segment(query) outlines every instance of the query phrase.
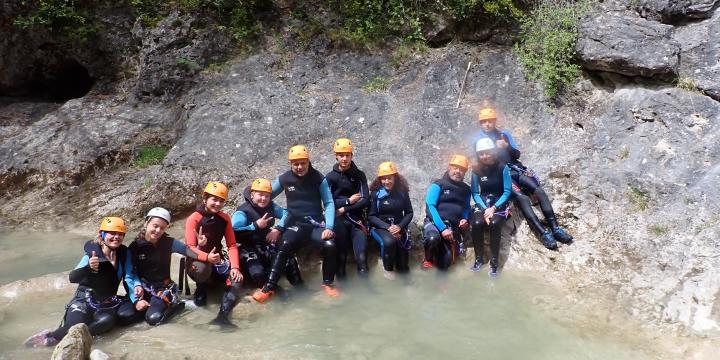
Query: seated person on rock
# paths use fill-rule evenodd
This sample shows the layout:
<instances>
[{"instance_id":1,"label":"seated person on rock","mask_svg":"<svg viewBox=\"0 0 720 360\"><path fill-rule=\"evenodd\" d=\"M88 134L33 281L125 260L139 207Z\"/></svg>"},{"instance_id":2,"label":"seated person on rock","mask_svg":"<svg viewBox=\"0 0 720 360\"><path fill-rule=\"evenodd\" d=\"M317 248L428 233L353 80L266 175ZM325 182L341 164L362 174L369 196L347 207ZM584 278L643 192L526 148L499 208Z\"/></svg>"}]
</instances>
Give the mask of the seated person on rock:
<instances>
[{"instance_id":1,"label":"seated person on rock","mask_svg":"<svg viewBox=\"0 0 720 360\"><path fill-rule=\"evenodd\" d=\"M261 287L266 283L272 260L277 253L278 241L285 230L284 223L287 219L287 211L271 200L272 194L272 186L270 180L260 178L255 180L244 191L245 203L238 207L232 218L232 224L236 239L238 241L241 261L241 268L245 276L249 277L257 287ZM303 283L296 257L288 257L285 267L285 276L292 285L302 285Z\"/></svg>"},{"instance_id":2,"label":"seated person on rock","mask_svg":"<svg viewBox=\"0 0 720 360\"><path fill-rule=\"evenodd\" d=\"M538 177L532 170L524 166L519 160L521 154L511 134L506 130L500 131L497 127L497 117L495 109L485 108L479 112L479 119L481 130L475 140L485 137L489 138L495 142L498 149L497 155L499 161L508 164L513 182L512 193L514 202L520 209L532 230L541 240L544 246L552 250L557 249L557 241L567 244L571 243L573 238L559 226L549 198L540 185ZM551 226L549 230L541 223L532 208L531 197L537 198L546 221Z\"/></svg>"},{"instance_id":3,"label":"seated person on rock","mask_svg":"<svg viewBox=\"0 0 720 360\"><path fill-rule=\"evenodd\" d=\"M391 162L384 162L379 165L377 176L371 184L370 209L368 216L368 221L371 227L370 234L380 246L382 262L386 277L393 279L395 270L401 273L409 272L409 252L412 243L408 233L408 227L413 217L413 210L409 194L409 186L404 177L400 175L395 164Z\"/></svg>"},{"instance_id":4,"label":"seated person on rock","mask_svg":"<svg viewBox=\"0 0 720 360\"><path fill-rule=\"evenodd\" d=\"M221 301L219 313L212 323L219 325L234 326L229 320L229 316L239 300L243 278L240 269L240 262L238 250L230 216L222 211L228 196L228 189L222 182L210 181L204 189L202 196L202 202L188 218L185 225L185 241L189 248L197 255L197 259L186 262L186 272L196 283L196 289L194 295L194 303L198 306L205 306L207 302L207 293L209 285L220 285L224 290ZM227 248L227 254L223 250L223 237Z\"/></svg>"},{"instance_id":5,"label":"seated person on rock","mask_svg":"<svg viewBox=\"0 0 720 360\"><path fill-rule=\"evenodd\" d=\"M266 302L275 292L277 284L289 258L295 255L297 251L309 245L322 249L322 274L323 280L322 287L326 294L332 297L339 297L339 290L333 285L336 272L337 252L333 229L334 225L335 207L328 182L320 172L313 168L307 148L302 145L297 145L290 148L288 155L291 169L279 176L272 184L273 198L284 191L289 215L285 224L285 230L282 235L280 248L273 261L267 283L262 288L253 293L253 298L260 303Z\"/></svg>"},{"instance_id":6,"label":"seated person on rock","mask_svg":"<svg viewBox=\"0 0 720 360\"><path fill-rule=\"evenodd\" d=\"M474 272L480 271L483 264L484 234L485 230L489 230L491 255L489 266L489 276L495 278L498 274L499 256L502 227L508 215L508 203L511 193L511 186L512 182L508 165L497 160L495 143L490 138L480 138L476 144L477 162L472 170L471 187L472 194L475 204L475 210L472 216L472 235L475 254L475 261L470 269Z\"/></svg>"},{"instance_id":7,"label":"seated person on rock","mask_svg":"<svg viewBox=\"0 0 720 360\"><path fill-rule=\"evenodd\" d=\"M336 216L334 229L336 234L335 239L338 249L338 257L337 274L338 278L344 278L346 274L345 268L349 249L351 244L354 253L358 274L362 276L366 275L368 270L367 257L368 236L367 229L366 216L369 203L369 193L366 175L353 163L353 144L349 139L341 138L334 143L333 148L337 162L331 171L325 176L331 189L335 204Z\"/></svg>"},{"instance_id":8,"label":"seated person on rock","mask_svg":"<svg viewBox=\"0 0 720 360\"><path fill-rule=\"evenodd\" d=\"M423 269L428 269L435 265L442 270L448 269L462 251L460 247L464 246L463 232L469 228L470 204L471 191L469 185L464 182L464 178L469 166L467 157L460 155L453 155L442 178L435 180L428 189L425 202L426 206L426 217L423 227L423 243L425 250L425 258L422 265Z\"/></svg>"},{"instance_id":9,"label":"seated person on rock","mask_svg":"<svg viewBox=\"0 0 720 360\"><path fill-rule=\"evenodd\" d=\"M118 217L106 217L101 222L96 239L86 242L84 246L84 254L77 266L69 274L70 283L77 283L78 287L72 299L66 307L64 318L60 326L55 331L45 330L25 340L25 345L30 347L47 346L54 346L64 337L72 326L81 323L87 324L91 335L96 335L107 332L117 323L126 324L132 322L135 316L132 302L125 296L117 296L118 287L122 280L127 294L135 295L139 292L130 292L129 288L134 290L139 283L133 274L131 260L126 246L122 244L126 233L126 226L124 220Z\"/></svg>"},{"instance_id":10,"label":"seated person on rock","mask_svg":"<svg viewBox=\"0 0 720 360\"><path fill-rule=\"evenodd\" d=\"M131 253L134 272L141 283L135 290L131 297L140 316L144 315L146 322L151 325L158 325L165 322L184 309L185 303L180 301L177 284L170 279L171 256L173 252L196 260L197 256L183 243L171 237L165 232L171 221L170 211L160 207L154 207L147 213L143 229L137 236L129 248Z\"/></svg>"}]
</instances>

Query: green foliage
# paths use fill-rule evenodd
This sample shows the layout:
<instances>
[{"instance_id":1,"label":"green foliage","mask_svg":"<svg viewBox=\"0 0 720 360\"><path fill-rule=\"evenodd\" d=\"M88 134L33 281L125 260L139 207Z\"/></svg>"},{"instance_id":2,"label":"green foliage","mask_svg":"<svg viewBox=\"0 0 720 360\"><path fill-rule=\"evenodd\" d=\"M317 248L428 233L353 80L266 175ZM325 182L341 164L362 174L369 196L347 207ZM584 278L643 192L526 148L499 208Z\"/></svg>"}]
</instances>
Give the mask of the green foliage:
<instances>
[{"instance_id":1,"label":"green foliage","mask_svg":"<svg viewBox=\"0 0 720 360\"><path fill-rule=\"evenodd\" d=\"M132 162L132 165L139 168L144 168L153 165L160 165L170 149L164 146L154 145L147 145L141 147Z\"/></svg>"},{"instance_id":2,"label":"green foliage","mask_svg":"<svg viewBox=\"0 0 720 360\"><path fill-rule=\"evenodd\" d=\"M396 68L398 67L418 53L425 53L429 48L423 43L403 43L395 48L392 53L390 61Z\"/></svg>"},{"instance_id":3,"label":"green foliage","mask_svg":"<svg viewBox=\"0 0 720 360\"><path fill-rule=\"evenodd\" d=\"M177 59L177 64L180 65L189 71L194 72L200 69L201 67L195 60L182 57Z\"/></svg>"},{"instance_id":4,"label":"green foliage","mask_svg":"<svg viewBox=\"0 0 720 360\"><path fill-rule=\"evenodd\" d=\"M693 78L689 77L678 77L674 82L677 87L683 90L693 92L698 92L700 91L698 87L697 81Z\"/></svg>"},{"instance_id":5,"label":"green foliage","mask_svg":"<svg viewBox=\"0 0 720 360\"><path fill-rule=\"evenodd\" d=\"M298 45L301 47L305 47L314 36L323 32L325 28L324 24L317 18L308 14L301 10L294 10L289 14L291 15L290 26L291 31L295 33L298 39Z\"/></svg>"},{"instance_id":6,"label":"green foliage","mask_svg":"<svg viewBox=\"0 0 720 360\"><path fill-rule=\"evenodd\" d=\"M576 62L575 44L578 38L579 21L587 9L586 3L569 0L543 0L529 15L521 20L521 38L515 49L528 77L533 80L538 81L543 87L545 95L548 99L554 99L570 84L580 75L580 67Z\"/></svg>"},{"instance_id":7,"label":"green foliage","mask_svg":"<svg viewBox=\"0 0 720 360\"><path fill-rule=\"evenodd\" d=\"M381 76L375 76L366 83L362 88L365 92L385 92L390 88L391 80L385 77Z\"/></svg>"},{"instance_id":8,"label":"green foliage","mask_svg":"<svg viewBox=\"0 0 720 360\"><path fill-rule=\"evenodd\" d=\"M655 236L661 236L665 234L669 231L669 228L664 225L656 224L648 227L648 231Z\"/></svg>"},{"instance_id":9,"label":"green foliage","mask_svg":"<svg viewBox=\"0 0 720 360\"><path fill-rule=\"evenodd\" d=\"M13 24L23 29L38 28L43 28L48 30L52 35L57 36L62 40L81 43L86 41L97 31L88 20L88 16L83 10L76 8L74 0L42 0L36 3L36 7L31 7L26 14L17 16L13 21Z\"/></svg>"},{"instance_id":10,"label":"green foliage","mask_svg":"<svg viewBox=\"0 0 720 360\"><path fill-rule=\"evenodd\" d=\"M628 200L636 211L642 211L646 210L649 206L649 195L636 186L629 186L628 192L626 193Z\"/></svg>"}]
</instances>

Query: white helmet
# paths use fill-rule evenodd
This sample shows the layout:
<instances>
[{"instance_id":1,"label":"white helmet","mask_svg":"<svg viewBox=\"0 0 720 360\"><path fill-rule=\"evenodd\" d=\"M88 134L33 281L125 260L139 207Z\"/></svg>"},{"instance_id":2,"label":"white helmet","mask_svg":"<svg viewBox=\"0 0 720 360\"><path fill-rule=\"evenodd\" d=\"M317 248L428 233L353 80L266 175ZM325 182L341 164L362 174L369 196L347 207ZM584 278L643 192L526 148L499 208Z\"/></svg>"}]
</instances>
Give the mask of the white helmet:
<instances>
[{"instance_id":1,"label":"white helmet","mask_svg":"<svg viewBox=\"0 0 720 360\"><path fill-rule=\"evenodd\" d=\"M478 152L484 151L491 150L495 148L495 144L493 140L489 138L485 137L483 137L476 142L475 151Z\"/></svg>"},{"instance_id":2,"label":"white helmet","mask_svg":"<svg viewBox=\"0 0 720 360\"><path fill-rule=\"evenodd\" d=\"M147 214L145 220L146 218L146 221L153 217L157 217L162 219L164 220L169 224L171 221L171 216L169 211L161 207L155 207L150 210Z\"/></svg>"}]
</instances>

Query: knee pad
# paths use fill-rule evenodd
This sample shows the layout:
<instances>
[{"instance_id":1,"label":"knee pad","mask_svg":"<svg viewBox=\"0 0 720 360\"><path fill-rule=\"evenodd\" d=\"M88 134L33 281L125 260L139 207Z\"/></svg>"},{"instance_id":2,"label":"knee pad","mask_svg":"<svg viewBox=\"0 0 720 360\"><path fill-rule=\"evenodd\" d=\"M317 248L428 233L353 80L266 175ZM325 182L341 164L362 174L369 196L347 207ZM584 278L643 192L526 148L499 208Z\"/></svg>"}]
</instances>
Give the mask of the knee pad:
<instances>
[{"instance_id":1,"label":"knee pad","mask_svg":"<svg viewBox=\"0 0 720 360\"><path fill-rule=\"evenodd\" d=\"M439 233L435 232L431 232L431 233L424 237L423 240L423 244L427 247L432 248L436 248L439 244L441 240L441 237Z\"/></svg>"}]
</instances>

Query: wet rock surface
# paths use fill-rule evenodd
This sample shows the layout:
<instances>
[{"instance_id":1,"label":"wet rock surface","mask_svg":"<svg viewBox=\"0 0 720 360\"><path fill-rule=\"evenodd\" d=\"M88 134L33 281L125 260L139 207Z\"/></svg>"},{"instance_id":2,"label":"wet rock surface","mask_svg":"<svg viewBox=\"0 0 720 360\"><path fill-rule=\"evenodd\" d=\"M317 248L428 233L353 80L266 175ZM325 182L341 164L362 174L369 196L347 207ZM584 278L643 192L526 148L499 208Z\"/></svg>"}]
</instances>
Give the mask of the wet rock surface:
<instances>
[{"instance_id":1,"label":"wet rock surface","mask_svg":"<svg viewBox=\"0 0 720 360\"><path fill-rule=\"evenodd\" d=\"M91 351L92 341L92 337L86 324L81 323L70 327L67 334L56 346L51 357L52 360L84 360L89 358Z\"/></svg>"}]
</instances>

